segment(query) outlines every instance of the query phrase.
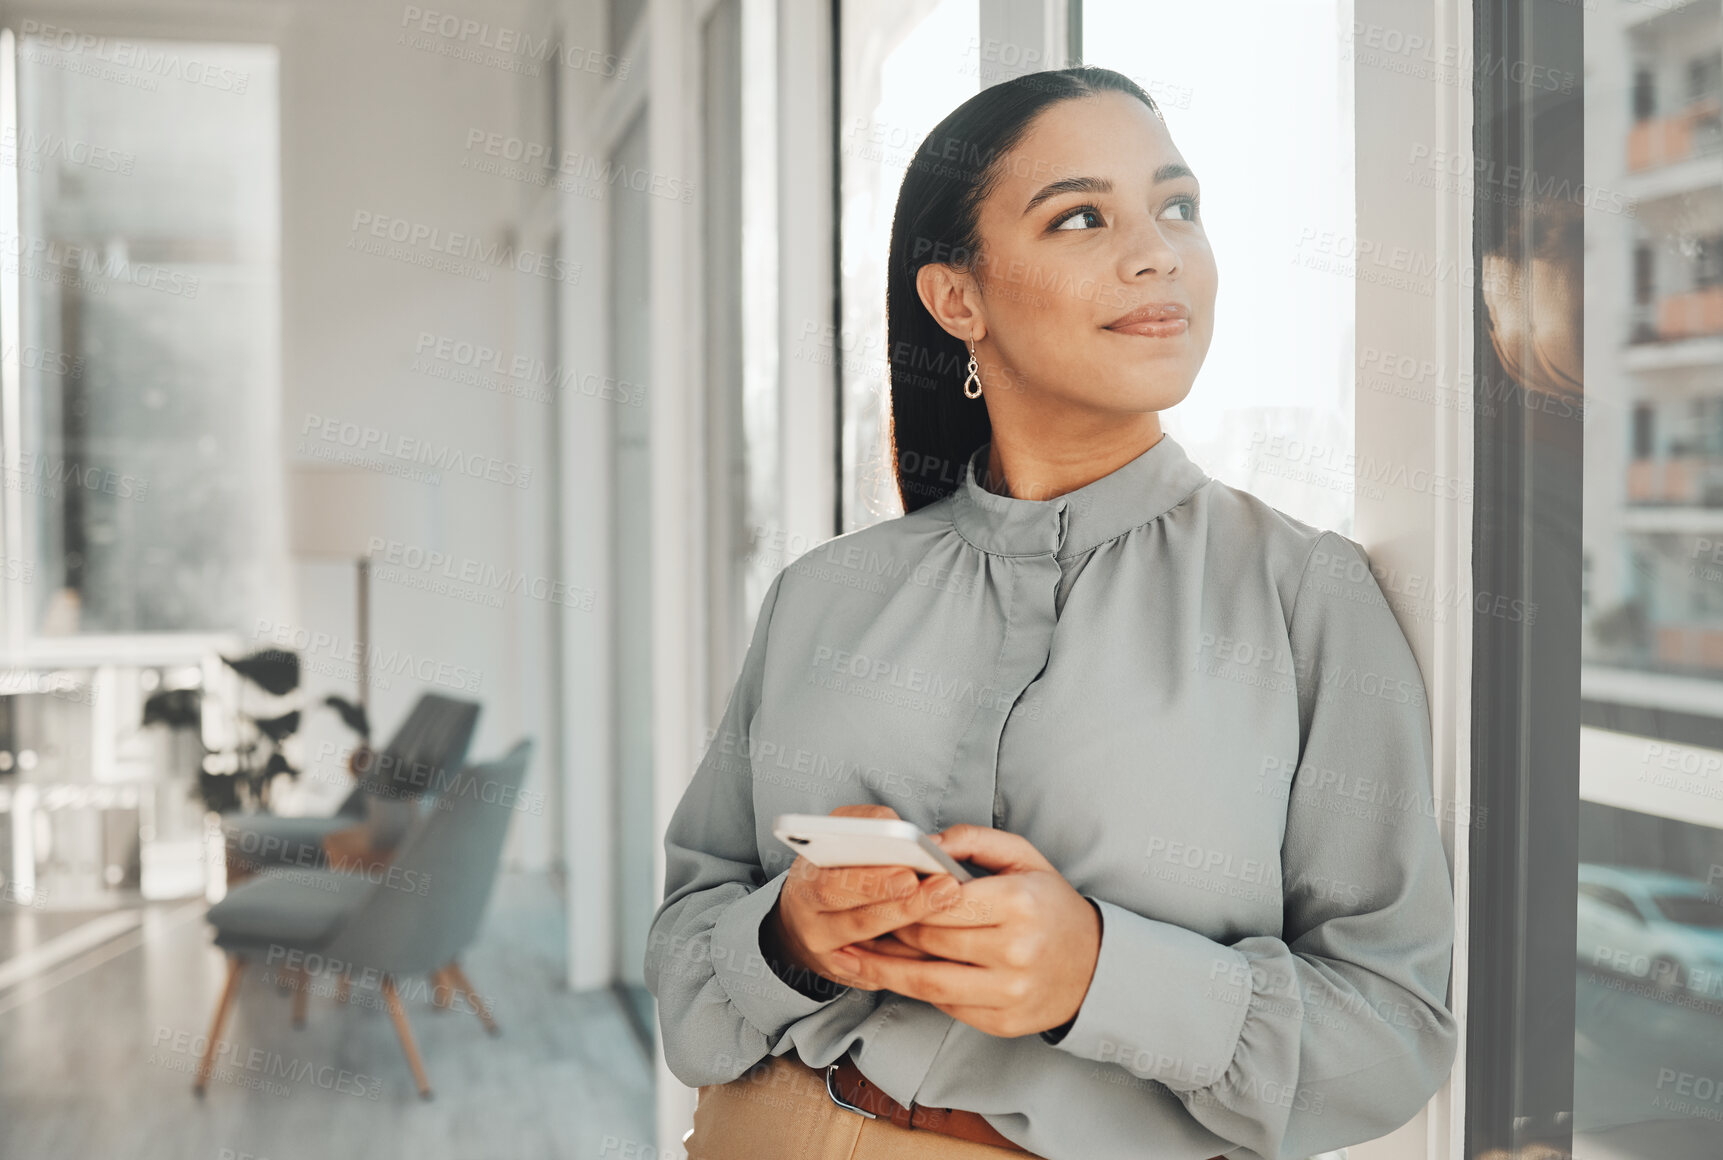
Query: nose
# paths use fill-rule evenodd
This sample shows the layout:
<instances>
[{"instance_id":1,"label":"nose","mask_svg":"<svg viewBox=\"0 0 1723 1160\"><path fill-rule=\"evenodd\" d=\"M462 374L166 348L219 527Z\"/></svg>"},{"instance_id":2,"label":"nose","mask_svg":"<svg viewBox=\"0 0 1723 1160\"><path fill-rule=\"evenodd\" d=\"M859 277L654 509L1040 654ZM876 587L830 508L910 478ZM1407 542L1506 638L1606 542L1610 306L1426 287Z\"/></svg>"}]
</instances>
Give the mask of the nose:
<instances>
[{"instance_id":1,"label":"nose","mask_svg":"<svg viewBox=\"0 0 1723 1160\"><path fill-rule=\"evenodd\" d=\"M1121 235L1123 239L1118 272L1122 279L1133 280L1145 274L1175 275L1183 269L1181 255L1157 220L1149 215L1134 216L1134 220L1125 225Z\"/></svg>"}]
</instances>

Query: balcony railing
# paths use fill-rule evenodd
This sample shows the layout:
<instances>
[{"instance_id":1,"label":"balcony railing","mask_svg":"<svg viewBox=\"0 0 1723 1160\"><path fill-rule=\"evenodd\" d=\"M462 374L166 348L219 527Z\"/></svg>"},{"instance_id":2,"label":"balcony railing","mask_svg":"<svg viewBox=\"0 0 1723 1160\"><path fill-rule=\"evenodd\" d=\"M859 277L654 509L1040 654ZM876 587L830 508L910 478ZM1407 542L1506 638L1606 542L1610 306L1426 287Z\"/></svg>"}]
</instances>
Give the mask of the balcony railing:
<instances>
[{"instance_id":1,"label":"balcony railing","mask_svg":"<svg viewBox=\"0 0 1723 1160\"><path fill-rule=\"evenodd\" d=\"M1660 459L1641 459L1629 463L1627 474L1628 503L1636 505L1669 505L1723 507L1723 460L1692 456L1679 456Z\"/></svg>"},{"instance_id":2,"label":"balcony railing","mask_svg":"<svg viewBox=\"0 0 1723 1160\"><path fill-rule=\"evenodd\" d=\"M1655 633L1656 660L1659 666L1679 671L1699 670L1715 673L1723 670L1723 629L1713 624L1665 624L1656 625Z\"/></svg>"},{"instance_id":3,"label":"balcony railing","mask_svg":"<svg viewBox=\"0 0 1723 1160\"><path fill-rule=\"evenodd\" d=\"M1630 309L1627 320L1628 341L1631 345L1677 341L1690 338L1723 335L1723 285L1701 287L1684 293L1665 295L1651 302L1637 303Z\"/></svg>"},{"instance_id":4,"label":"balcony railing","mask_svg":"<svg viewBox=\"0 0 1723 1160\"><path fill-rule=\"evenodd\" d=\"M1702 336L1723 335L1723 285L1714 285L1660 298L1657 305L1656 328L1656 340L1669 341Z\"/></svg>"},{"instance_id":5,"label":"balcony railing","mask_svg":"<svg viewBox=\"0 0 1723 1160\"><path fill-rule=\"evenodd\" d=\"M1628 169L1637 172L1723 151L1723 98L1709 96L1695 101L1672 115L1644 119L1633 126L1628 139Z\"/></svg>"}]
</instances>

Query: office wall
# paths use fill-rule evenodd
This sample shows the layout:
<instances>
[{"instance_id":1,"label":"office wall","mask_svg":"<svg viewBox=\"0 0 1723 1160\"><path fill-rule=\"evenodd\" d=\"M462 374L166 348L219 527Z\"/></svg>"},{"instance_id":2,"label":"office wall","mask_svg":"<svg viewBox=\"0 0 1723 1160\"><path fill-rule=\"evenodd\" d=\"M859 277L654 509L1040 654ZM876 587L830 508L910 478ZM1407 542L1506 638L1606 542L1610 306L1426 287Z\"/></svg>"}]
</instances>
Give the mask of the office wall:
<instances>
[{"instance_id":1,"label":"office wall","mask_svg":"<svg viewBox=\"0 0 1723 1160\"><path fill-rule=\"evenodd\" d=\"M554 447L546 404L508 392L520 382L490 373L481 386L433 377L473 370L462 342L536 359L543 329L525 318L545 286L482 254L509 239L522 187L502 176L473 169L486 154L467 145L473 132L517 137L524 77L508 68L446 54L463 42L428 34L404 3L351 5L322 0L293 4L282 40L284 455L290 464L349 449L356 427L392 467L418 467L388 450L410 438L431 444L436 462L453 466L422 487L429 519L424 543L403 542L375 563L371 605L373 643L382 665L372 689L373 715L385 736L425 688L475 696L484 706L471 754L481 758L498 754L524 733L541 742L527 787L543 795L543 809L518 814L504 857L510 865L543 869L559 856L548 726L553 697L549 659L559 594L547 544ZM355 611L352 570L337 564L299 562L292 620L309 631L351 641ZM487 1L484 14L500 28L523 28L526 5ZM326 714L305 735L314 757L341 733ZM311 687L350 692L335 664L329 675L309 674ZM416 243L392 243L403 227L434 234ZM444 259L462 262L455 272L413 264ZM396 256L362 252L365 245L395 245ZM419 565L420 554L441 553L448 563Z\"/></svg>"}]
</instances>

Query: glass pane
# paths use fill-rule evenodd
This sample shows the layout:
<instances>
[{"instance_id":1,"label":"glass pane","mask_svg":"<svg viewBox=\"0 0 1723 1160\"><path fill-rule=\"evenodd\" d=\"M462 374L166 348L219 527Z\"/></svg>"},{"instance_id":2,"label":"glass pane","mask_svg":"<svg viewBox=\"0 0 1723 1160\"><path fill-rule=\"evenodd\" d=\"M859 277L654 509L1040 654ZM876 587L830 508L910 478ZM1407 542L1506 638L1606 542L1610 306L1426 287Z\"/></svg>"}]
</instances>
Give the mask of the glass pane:
<instances>
[{"instance_id":1,"label":"glass pane","mask_svg":"<svg viewBox=\"0 0 1723 1160\"><path fill-rule=\"evenodd\" d=\"M197 61L223 85L163 85L145 101L78 57L80 49L25 36L18 49L19 121L4 164L17 166L20 209L19 231L5 238L8 272L21 288L21 461L7 469L22 495L24 534L37 567L27 628L45 634L241 630L262 609L278 606L280 525L270 516L280 495L278 347L278 168L276 50L271 46L139 41L141 52Z\"/></svg>"},{"instance_id":2,"label":"glass pane","mask_svg":"<svg viewBox=\"0 0 1723 1160\"><path fill-rule=\"evenodd\" d=\"M1601 1L1585 11L1586 184L1584 304L1586 387L1579 849L1574 1119L1575 1154L1663 1160L1715 1156L1723 1136L1723 87L1723 20L1717 5Z\"/></svg>"},{"instance_id":3,"label":"glass pane","mask_svg":"<svg viewBox=\"0 0 1723 1160\"><path fill-rule=\"evenodd\" d=\"M613 513L615 619L614 623L617 835L619 886L616 900L618 928L617 967L642 1027L653 1027L652 1000L644 986L643 969L647 928L655 908L653 870L652 621L651 488L650 426L654 392L647 386L644 405L608 408L614 422ZM609 322L613 377L622 382L650 385L652 327L648 281L650 194L627 183L615 184L609 214L611 312ZM646 172L649 167L647 121L644 111L633 120L609 160L614 172Z\"/></svg>"},{"instance_id":4,"label":"glass pane","mask_svg":"<svg viewBox=\"0 0 1723 1160\"><path fill-rule=\"evenodd\" d=\"M1342 0L1231 0L1224 4L1184 4L1155 0L1083 0L1084 63L1108 67L1134 78L1159 104L1175 143L1200 180L1206 229L1221 274L1213 344L1189 398L1163 415L1164 427L1213 477L1253 493L1314 526L1352 533L1354 488L1369 488L1370 460L1353 456L1354 296L1360 261L1355 244L1352 64L1340 52L1353 7ZM1297 94L1296 99L1271 100L1273 93ZM1296 179L1264 180L1275 173Z\"/></svg>"},{"instance_id":5,"label":"glass pane","mask_svg":"<svg viewBox=\"0 0 1723 1160\"><path fill-rule=\"evenodd\" d=\"M902 514L888 447L889 385L885 344L886 261L897 194L916 148L938 121L978 90L978 54L964 55L953 46L975 44L979 28L979 0L947 0L887 6L852 1L843 4L839 149L841 181L841 289L843 326L834 338L828 317L803 319L795 354L840 368L843 407L842 496L845 532Z\"/></svg>"}]
</instances>

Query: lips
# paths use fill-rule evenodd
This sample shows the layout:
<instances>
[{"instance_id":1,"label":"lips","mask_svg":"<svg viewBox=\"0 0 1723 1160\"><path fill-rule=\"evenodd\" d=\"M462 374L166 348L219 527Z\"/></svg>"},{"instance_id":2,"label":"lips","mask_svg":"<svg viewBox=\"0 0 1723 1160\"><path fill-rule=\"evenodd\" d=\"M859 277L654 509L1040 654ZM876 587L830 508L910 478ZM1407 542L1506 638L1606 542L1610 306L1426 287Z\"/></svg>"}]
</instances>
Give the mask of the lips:
<instances>
[{"instance_id":1,"label":"lips","mask_svg":"<svg viewBox=\"0 0 1723 1160\"><path fill-rule=\"evenodd\" d=\"M1106 329L1113 331L1142 322L1167 322L1183 319L1191 322L1191 310L1181 302L1149 302L1106 324Z\"/></svg>"},{"instance_id":2,"label":"lips","mask_svg":"<svg viewBox=\"0 0 1723 1160\"><path fill-rule=\"evenodd\" d=\"M1189 310L1184 304L1173 302L1146 303L1127 313L1108 325L1105 329L1124 334L1155 337L1168 337L1186 333L1189 323Z\"/></svg>"}]
</instances>

